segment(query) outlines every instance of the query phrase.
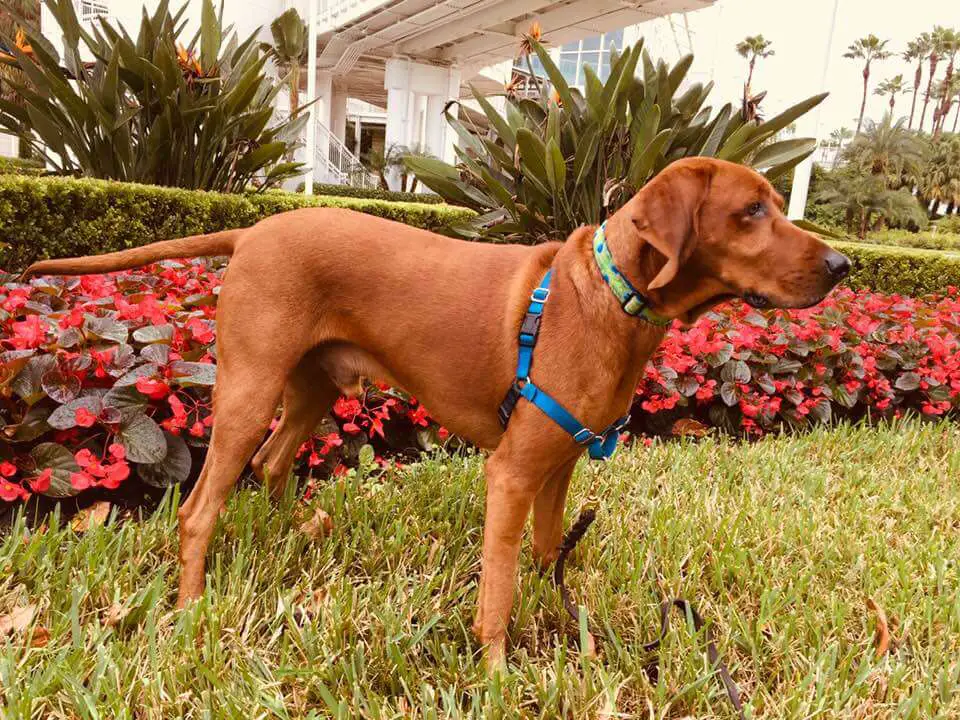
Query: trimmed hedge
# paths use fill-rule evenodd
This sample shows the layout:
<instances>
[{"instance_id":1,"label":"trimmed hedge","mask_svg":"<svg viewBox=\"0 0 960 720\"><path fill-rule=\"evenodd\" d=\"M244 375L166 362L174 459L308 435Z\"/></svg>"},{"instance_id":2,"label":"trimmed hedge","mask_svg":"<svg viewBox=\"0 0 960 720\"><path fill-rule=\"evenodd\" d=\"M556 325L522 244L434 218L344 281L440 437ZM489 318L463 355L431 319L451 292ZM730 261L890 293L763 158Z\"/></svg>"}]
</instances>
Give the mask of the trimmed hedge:
<instances>
[{"instance_id":1,"label":"trimmed hedge","mask_svg":"<svg viewBox=\"0 0 960 720\"><path fill-rule=\"evenodd\" d=\"M960 287L960 254L941 251L836 241L830 240L831 245L848 256L852 263L852 271L845 284L855 289L868 289L881 293L919 296L931 293L945 293L949 286Z\"/></svg>"},{"instance_id":2,"label":"trimmed hedge","mask_svg":"<svg viewBox=\"0 0 960 720\"><path fill-rule=\"evenodd\" d=\"M103 253L170 238L251 225L268 215L309 206L345 207L430 230L441 230L444 226L466 220L473 212L456 206L323 196L307 196L282 192L234 195L97 180L48 177L1 176L0 183L0 267L9 271L18 270L38 259ZM960 286L960 253L904 248L837 241L833 244L852 258L854 269L847 283L852 287L914 296L945 291L948 286Z\"/></svg>"},{"instance_id":3,"label":"trimmed hedge","mask_svg":"<svg viewBox=\"0 0 960 720\"><path fill-rule=\"evenodd\" d=\"M45 171L45 166L42 161L0 156L0 174L8 174L34 176L42 175Z\"/></svg>"},{"instance_id":4,"label":"trimmed hedge","mask_svg":"<svg viewBox=\"0 0 960 720\"><path fill-rule=\"evenodd\" d=\"M11 271L23 268L38 259L104 253L177 237L251 225L264 217L284 211L311 206L343 207L432 230L466 219L473 211L446 205L430 205L320 196L306 196L278 192L236 195L88 179L0 176L0 240L4 245L0 251L0 267Z\"/></svg>"},{"instance_id":5,"label":"trimmed hedge","mask_svg":"<svg viewBox=\"0 0 960 720\"><path fill-rule=\"evenodd\" d=\"M921 232L911 232L907 230L885 230L869 234L865 239L857 242L875 245L896 246L912 248L919 248L960 252L960 232L953 232L939 227L936 232L925 231Z\"/></svg>"},{"instance_id":6,"label":"trimmed hedge","mask_svg":"<svg viewBox=\"0 0 960 720\"><path fill-rule=\"evenodd\" d=\"M315 183L313 189L314 195L323 195L339 197L350 197L364 199L375 199L389 201L410 202L430 204L443 204L444 200L438 195L431 193L419 193L384 190L380 188L366 188L343 185ZM297 188L297 194L303 193L305 186L302 182Z\"/></svg>"}]
</instances>

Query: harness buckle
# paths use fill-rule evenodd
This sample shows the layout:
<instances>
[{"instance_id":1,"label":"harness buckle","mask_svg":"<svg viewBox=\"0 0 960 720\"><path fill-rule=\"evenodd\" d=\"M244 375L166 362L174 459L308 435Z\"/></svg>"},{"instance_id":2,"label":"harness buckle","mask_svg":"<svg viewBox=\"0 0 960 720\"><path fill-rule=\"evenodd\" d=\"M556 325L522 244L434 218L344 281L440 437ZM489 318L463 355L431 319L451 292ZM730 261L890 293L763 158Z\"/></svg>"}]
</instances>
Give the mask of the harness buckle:
<instances>
[{"instance_id":1,"label":"harness buckle","mask_svg":"<svg viewBox=\"0 0 960 720\"><path fill-rule=\"evenodd\" d=\"M506 428L513 411L521 395L521 385L519 379L514 379L498 409L498 418L502 427Z\"/></svg>"},{"instance_id":2,"label":"harness buckle","mask_svg":"<svg viewBox=\"0 0 960 720\"><path fill-rule=\"evenodd\" d=\"M521 337L525 335L529 336L535 341L539 332L542 316L541 314L528 313L525 316L521 325L520 332Z\"/></svg>"},{"instance_id":3,"label":"harness buckle","mask_svg":"<svg viewBox=\"0 0 960 720\"><path fill-rule=\"evenodd\" d=\"M549 297L550 291L550 287L537 287L532 292L530 297L531 301L538 303L545 303Z\"/></svg>"},{"instance_id":4,"label":"harness buckle","mask_svg":"<svg viewBox=\"0 0 960 720\"><path fill-rule=\"evenodd\" d=\"M573 440L579 444L588 444L594 441L597 436L592 431L587 428L583 427L573 435Z\"/></svg>"}]
</instances>

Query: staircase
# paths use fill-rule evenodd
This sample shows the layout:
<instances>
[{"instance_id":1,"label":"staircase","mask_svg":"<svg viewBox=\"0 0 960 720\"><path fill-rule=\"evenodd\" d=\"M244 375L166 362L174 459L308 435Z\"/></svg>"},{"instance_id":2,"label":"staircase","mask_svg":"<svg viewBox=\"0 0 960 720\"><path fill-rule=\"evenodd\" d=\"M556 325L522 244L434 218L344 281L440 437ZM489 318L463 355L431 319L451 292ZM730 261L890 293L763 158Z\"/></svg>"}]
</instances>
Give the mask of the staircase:
<instances>
[{"instance_id":1,"label":"staircase","mask_svg":"<svg viewBox=\"0 0 960 720\"><path fill-rule=\"evenodd\" d=\"M379 188L379 178L364 167L359 158L350 151L340 139L321 123L316 122L314 170L317 181L366 188Z\"/></svg>"}]
</instances>

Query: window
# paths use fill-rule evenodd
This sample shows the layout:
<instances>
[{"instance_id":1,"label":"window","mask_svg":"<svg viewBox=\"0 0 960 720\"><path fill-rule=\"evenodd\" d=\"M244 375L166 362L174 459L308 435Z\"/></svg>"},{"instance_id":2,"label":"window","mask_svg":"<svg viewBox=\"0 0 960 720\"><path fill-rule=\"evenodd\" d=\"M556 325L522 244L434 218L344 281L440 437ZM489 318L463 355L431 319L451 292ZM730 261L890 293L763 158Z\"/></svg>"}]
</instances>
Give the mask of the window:
<instances>
[{"instance_id":1,"label":"window","mask_svg":"<svg viewBox=\"0 0 960 720\"><path fill-rule=\"evenodd\" d=\"M80 20L86 22L91 21L101 16L105 16L109 15L109 8L106 0L80 0L79 6L80 12Z\"/></svg>"},{"instance_id":2,"label":"window","mask_svg":"<svg viewBox=\"0 0 960 720\"><path fill-rule=\"evenodd\" d=\"M619 29L602 35L596 35L563 44L559 49L559 59L555 54L560 71L569 84L582 89L587 81L583 66L588 65L598 74L602 82L609 78L611 51L623 52L623 30ZM534 72L541 77L546 75L537 57L531 58ZM526 71L526 61L519 60L514 65Z\"/></svg>"}]
</instances>

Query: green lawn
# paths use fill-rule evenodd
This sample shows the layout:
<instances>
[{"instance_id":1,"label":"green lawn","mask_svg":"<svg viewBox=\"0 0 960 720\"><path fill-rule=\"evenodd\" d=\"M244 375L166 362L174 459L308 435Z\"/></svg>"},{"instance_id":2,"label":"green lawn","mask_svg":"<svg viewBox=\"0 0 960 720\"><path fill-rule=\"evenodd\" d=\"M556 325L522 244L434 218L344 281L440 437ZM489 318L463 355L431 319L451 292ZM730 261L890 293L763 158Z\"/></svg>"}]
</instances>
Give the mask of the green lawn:
<instances>
[{"instance_id":1,"label":"green lawn","mask_svg":"<svg viewBox=\"0 0 960 720\"><path fill-rule=\"evenodd\" d=\"M844 428L746 445L720 440L630 448L608 465L582 465L572 490L571 515L590 492L599 499L598 519L567 569L570 587L587 605L601 637L599 658L580 658L552 583L534 573L528 550L523 554L521 592L511 630L508 675L488 681L469 628L476 594L483 490L478 457L433 460L377 478L353 478L326 487L313 501L335 517L334 536L315 541L298 528L303 519L292 498L275 510L260 491L244 490L231 501L213 545L207 595L187 612L173 611L177 543L171 503L145 522L123 522L77 534L68 527L31 535L20 524L0 544L0 616L18 605L37 604L35 624L50 633L47 645L32 648L23 632L0 638L0 718L567 717L733 717L727 699L703 657L703 640L676 618L665 642L659 684L651 687L643 670L648 658L640 649L656 623L658 603L665 594L687 596L713 624L722 654L748 699L753 718L955 718L960 716L960 427L907 421L885 428ZM875 658L876 615L865 608L870 596L888 615L893 643L887 656Z\"/></svg>"}]
</instances>

